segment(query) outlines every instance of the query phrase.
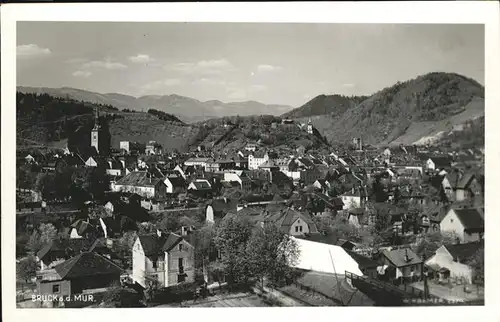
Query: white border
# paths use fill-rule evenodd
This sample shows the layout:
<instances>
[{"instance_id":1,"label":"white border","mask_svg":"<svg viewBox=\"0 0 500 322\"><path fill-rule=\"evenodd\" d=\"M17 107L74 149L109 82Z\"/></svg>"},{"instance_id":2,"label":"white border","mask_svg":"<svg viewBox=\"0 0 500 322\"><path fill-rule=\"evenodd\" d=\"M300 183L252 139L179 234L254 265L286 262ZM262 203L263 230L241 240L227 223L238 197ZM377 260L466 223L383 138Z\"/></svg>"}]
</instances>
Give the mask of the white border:
<instances>
[{"instance_id":1,"label":"white border","mask_svg":"<svg viewBox=\"0 0 500 322\"><path fill-rule=\"evenodd\" d=\"M347 320L354 321L378 318L388 321L399 319L406 321L455 320L498 321L499 314L495 312L495 304L500 303L499 291L494 287L500 285L496 268L499 263L498 236L494 227L500 227L496 209L500 209L500 199L495 197L495 187L500 178L500 172L493 166L500 153L498 142L497 111L500 107L499 30L499 7L497 2L435 2L305 3L301 2L283 3L161 3L139 4L135 3L115 4L14 4L1 5L1 23L2 127L1 193L2 207L2 300L4 321L44 320L89 321L126 319L132 321L148 320L152 321L177 319L192 320L197 318L216 321L250 319L276 320L281 319L302 321L315 320ZM75 310L69 309L15 309L15 249L14 245L15 207L15 140L16 40L15 33L16 21L177 21L236 22L393 23L485 23L486 51L485 74L486 96L486 160L486 209L487 216L486 239L486 307L381 308L258 308L233 310L225 309L174 309L166 310L124 309Z\"/></svg>"}]
</instances>

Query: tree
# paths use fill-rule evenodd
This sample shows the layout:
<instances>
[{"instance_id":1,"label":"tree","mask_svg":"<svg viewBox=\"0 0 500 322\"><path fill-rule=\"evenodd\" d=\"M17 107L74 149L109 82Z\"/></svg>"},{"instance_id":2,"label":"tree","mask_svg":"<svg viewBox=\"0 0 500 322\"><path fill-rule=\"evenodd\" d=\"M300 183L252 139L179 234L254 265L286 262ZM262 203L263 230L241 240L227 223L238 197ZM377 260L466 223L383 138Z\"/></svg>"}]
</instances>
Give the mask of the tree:
<instances>
[{"instance_id":1,"label":"tree","mask_svg":"<svg viewBox=\"0 0 500 322\"><path fill-rule=\"evenodd\" d=\"M43 245L43 244L40 239L40 233L36 230L35 230L30 237L27 244L27 248L34 254L35 254L40 250Z\"/></svg>"},{"instance_id":2,"label":"tree","mask_svg":"<svg viewBox=\"0 0 500 322\"><path fill-rule=\"evenodd\" d=\"M57 234L58 234L57 230L52 224L48 223L49 224L44 224L42 223L39 228L40 236L40 240L42 244L46 244L50 243L57 238Z\"/></svg>"},{"instance_id":3,"label":"tree","mask_svg":"<svg viewBox=\"0 0 500 322\"><path fill-rule=\"evenodd\" d=\"M440 247L446 244L451 244L455 242L455 237L451 234L443 234L439 231L435 231L427 233L420 236L416 246L414 249L415 253L421 257L428 258L435 254L436 250Z\"/></svg>"},{"instance_id":4,"label":"tree","mask_svg":"<svg viewBox=\"0 0 500 322\"><path fill-rule=\"evenodd\" d=\"M27 282L29 282L32 278L36 276L37 265L35 255L31 255L25 258L24 258L17 264L16 268L17 274L17 278L19 278Z\"/></svg>"},{"instance_id":5,"label":"tree","mask_svg":"<svg viewBox=\"0 0 500 322\"><path fill-rule=\"evenodd\" d=\"M203 270L207 268L205 264L209 262L209 258L210 254L213 249L213 241L215 232L213 226L206 225L199 229L194 231L195 265Z\"/></svg>"},{"instance_id":6,"label":"tree","mask_svg":"<svg viewBox=\"0 0 500 322\"><path fill-rule=\"evenodd\" d=\"M217 228L215 232L214 242L216 247L220 251L222 256L221 261L225 268L225 273L228 278L228 283L231 285L247 282L251 274L249 270L246 251L246 245L252 233L252 224L246 219L233 215L227 215Z\"/></svg>"},{"instance_id":7,"label":"tree","mask_svg":"<svg viewBox=\"0 0 500 322\"><path fill-rule=\"evenodd\" d=\"M478 284L483 285L484 285L484 247L480 248L468 262L468 266L469 264L474 270L474 279Z\"/></svg>"},{"instance_id":8,"label":"tree","mask_svg":"<svg viewBox=\"0 0 500 322\"><path fill-rule=\"evenodd\" d=\"M247 246L248 264L254 277L259 278L263 286L265 277L273 286L279 286L290 281L293 277L294 272L293 267L297 263L300 252L297 243L286 234L281 231L276 225L268 224L261 228L257 228L253 233L249 241Z\"/></svg>"}]
</instances>

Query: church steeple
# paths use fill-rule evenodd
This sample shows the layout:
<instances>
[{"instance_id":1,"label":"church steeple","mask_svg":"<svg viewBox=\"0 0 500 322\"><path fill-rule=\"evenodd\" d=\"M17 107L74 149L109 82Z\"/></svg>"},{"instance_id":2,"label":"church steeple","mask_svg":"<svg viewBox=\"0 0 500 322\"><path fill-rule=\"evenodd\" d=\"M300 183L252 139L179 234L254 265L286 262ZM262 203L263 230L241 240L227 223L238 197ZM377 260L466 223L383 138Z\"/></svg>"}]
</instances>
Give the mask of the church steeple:
<instances>
[{"instance_id":1,"label":"church steeple","mask_svg":"<svg viewBox=\"0 0 500 322\"><path fill-rule=\"evenodd\" d=\"M99 121L99 111L97 106L94 111L94 126L91 132L91 146L95 147L96 151L99 152L99 128L100 130Z\"/></svg>"},{"instance_id":2,"label":"church steeple","mask_svg":"<svg viewBox=\"0 0 500 322\"><path fill-rule=\"evenodd\" d=\"M313 127L312 122L310 117L308 122L307 129L307 133L309 134L313 134Z\"/></svg>"}]
</instances>

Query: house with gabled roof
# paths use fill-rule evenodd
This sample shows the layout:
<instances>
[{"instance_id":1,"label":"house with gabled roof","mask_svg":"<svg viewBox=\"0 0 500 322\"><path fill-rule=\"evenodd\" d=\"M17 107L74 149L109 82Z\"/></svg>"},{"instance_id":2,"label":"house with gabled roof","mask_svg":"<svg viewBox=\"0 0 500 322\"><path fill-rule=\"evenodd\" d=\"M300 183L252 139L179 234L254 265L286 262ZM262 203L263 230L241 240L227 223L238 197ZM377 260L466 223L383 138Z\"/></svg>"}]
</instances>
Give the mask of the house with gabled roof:
<instances>
[{"instance_id":1,"label":"house with gabled roof","mask_svg":"<svg viewBox=\"0 0 500 322\"><path fill-rule=\"evenodd\" d=\"M395 281L398 281L402 283L413 282L419 279L422 275L422 259L409 248L399 248L391 250L385 250L381 253L380 264L395 268L395 276L391 276L390 278Z\"/></svg>"},{"instance_id":2,"label":"house with gabled roof","mask_svg":"<svg viewBox=\"0 0 500 322\"><path fill-rule=\"evenodd\" d=\"M150 282L156 283L161 287L167 287L183 283L194 282L194 276L195 267L194 258L194 246L188 234L180 235L172 233L165 233L161 231L157 231L157 233L151 234L139 235L134 243L132 251L132 279L143 287L147 287Z\"/></svg>"},{"instance_id":3,"label":"house with gabled roof","mask_svg":"<svg viewBox=\"0 0 500 322\"><path fill-rule=\"evenodd\" d=\"M78 294L91 294L103 291L119 282L123 269L107 258L95 252L83 252L59 264L49 271L40 272L37 277L37 284L38 294L51 294L61 296L66 296Z\"/></svg>"},{"instance_id":4,"label":"house with gabled roof","mask_svg":"<svg viewBox=\"0 0 500 322\"><path fill-rule=\"evenodd\" d=\"M142 197L151 198L156 198L158 199L166 197L166 186L162 179L157 178L153 178L151 174L146 171L135 171L130 173L116 182L112 187L114 192L127 192L136 193Z\"/></svg>"},{"instance_id":5,"label":"house with gabled roof","mask_svg":"<svg viewBox=\"0 0 500 322\"><path fill-rule=\"evenodd\" d=\"M477 254L480 249L484 249L484 243L483 241L477 242L461 244L457 244L443 245L436 250L435 254L430 257L425 263L426 266L430 268L438 274L438 279L442 282L446 282L449 278L454 279L460 279L469 284L473 282L474 274L474 269L468 263L471 258Z\"/></svg>"},{"instance_id":6,"label":"house with gabled roof","mask_svg":"<svg viewBox=\"0 0 500 322\"><path fill-rule=\"evenodd\" d=\"M447 156L432 156L426 160L426 169L429 170L440 170L447 169L451 167L451 159Z\"/></svg>"},{"instance_id":7,"label":"house with gabled roof","mask_svg":"<svg viewBox=\"0 0 500 322\"><path fill-rule=\"evenodd\" d=\"M171 194L180 193L184 191L187 187L186 181L185 180L182 176L181 174L175 175L170 175L165 176L164 181L164 182L166 186L166 193Z\"/></svg>"},{"instance_id":8,"label":"house with gabled roof","mask_svg":"<svg viewBox=\"0 0 500 322\"><path fill-rule=\"evenodd\" d=\"M263 220L263 224L273 224L277 225L282 232L293 236L297 236L304 235L310 233L317 233L318 231L316 226L310 215L306 213L287 207L287 208L278 212L272 213L267 215Z\"/></svg>"},{"instance_id":9,"label":"house with gabled roof","mask_svg":"<svg viewBox=\"0 0 500 322\"><path fill-rule=\"evenodd\" d=\"M81 238L79 239L57 239L45 245L37 252L36 257L37 261L39 264L40 270L44 270L49 269L66 260L80 253L80 252L88 250L91 245L91 241Z\"/></svg>"},{"instance_id":10,"label":"house with gabled roof","mask_svg":"<svg viewBox=\"0 0 500 322\"><path fill-rule=\"evenodd\" d=\"M475 174L470 171L464 174L457 183L455 191L456 195L455 197L457 201L471 200L471 199L482 194L482 189L481 185L477 179Z\"/></svg>"},{"instance_id":11,"label":"house with gabled roof","mask_svg":"<svg viewBox=\"0 0 500 322\"><path fill-rule=\"evenodd\" d=\"M461 243L465 243L479 241L483 239L484 231L484 210L477 208L451 208L441 221L440 226L441 233L454 233L460 241Z\"/></svg>"}]
</instances>

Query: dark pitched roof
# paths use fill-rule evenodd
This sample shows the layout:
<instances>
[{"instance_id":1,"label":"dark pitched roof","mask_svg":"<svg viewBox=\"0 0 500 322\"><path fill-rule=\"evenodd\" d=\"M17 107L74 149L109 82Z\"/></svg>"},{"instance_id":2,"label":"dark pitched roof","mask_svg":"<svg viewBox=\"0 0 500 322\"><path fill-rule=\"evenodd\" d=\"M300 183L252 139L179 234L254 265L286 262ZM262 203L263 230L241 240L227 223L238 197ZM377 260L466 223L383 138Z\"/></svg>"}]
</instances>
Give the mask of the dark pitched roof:
<instances>
[{"instance_id":1,"label":"dark pitched roof","mask_svg":"<svg viewBox=\"0 0 500 322\"><path fill-rule=\"evenodd\" d=\"M186 186L186 182L183 177L179 175L180 176L175 177L171 176L173 177L167 176L166 180L167 179L171 182L174 187L176 187L180 188Z\"/></svg>"},{"instance_id":2,"label":"dark pitched roof","mask_svg":"<svg viewBox=\"0 0 500 322\"><path fill-rule=\"evenodd\" d=\"M459 219L466 230L477 229L484 229L484 221L483 217L478 209L474 208L467 208L463 209L453 209Z\"/></svg>"},{"instance_id":3,"label":"dark pitched roof","mask_svg":"<svg viewBox=\"0 0 500 322\"><path fill-rule=\"evenodd\" d=\"M55 271L57 272L61 279L67 279L83 277L92 277L101 275L116 274L121 274L124 270L108 259L94 252L84 252L54 267Z\"/></svg>"},{"instance_id":4,"label":"dark pitched roof","mask_svg":"<svg viewBox=\"0 0 500 322\"><path fill-rule=\"evenodd\" d=\"M156 178L152 178L148 177L151 176L145 171L135 171L130 173L121 179L116 182L116 185L128 185L133 186L148 187L155 186L160 182L164 182L160 179Z\"/></svg>"},{"instance_id":5,"label":"dark pitched roof","mask_svg":"<svg viewBox=\"0 0 500 322\"><path fill-rule=\"evenodd\" d=\"M139 235L138 237L143 249L145 255L147 256L156 255L160 253L162 245L161 240L161 238L156 234L148 234L144 235Z\"/></svg>"},{"instance_id":6,"label":"dark pitched roof","mask_svg":"<svg viewBox=\"0 0 500 322\"><path fill-rule=\"evenodd\" d=\"M178 235L173 233L169 233L164 244L162 248L162 251L167 252L173 249L179 242L183 240L183 238L182 237Z\"/></svg>"},{"instance_id":7,"label":"dark pitched roof","mask_svg":"<svg viewBox=\"0 0 500 322\"><path fill-rule=\"evenodd\" d=\"M448 167L451 165L451 161L449 157L445 157L439 156L441 157L430 157L430 158L434 163L436 166L441 167Z\"/></svg>"},{"instance_id":8,"label":"dark pitched roof","mask_svg":"<svg viewBox=\"0 0 500 322\"><path fill-rule=\"evenodd\" d=\"M266 218L265 221L269 222L273 222L277 224L283 232L288 233L292 225L297 219L301 219L303 221L308 224L310 233L317 233L317 229L315 224L312 219L308 214L301 212L295 210L288 207L286 210L275 213Z\"/></svg>"},{"instance_id":9,"label":"dark pitched roof","mask_svg":"<svg viewBox=\"0 0 500 322\"><path fill-rule=\"evenodd\" d=\"M422 263L422 259L409 248L401 249L395 249L390 251L384 250L382 254L393 264L397 267L401 267L418 264ZM405 258L407 254L409 260L407 262Z\"/></svg>"},{"instance_id":10,"label":"dark pitched roof","mask_svg":"<svg viewBox=\"0 0 500 322\"><path fill-rule=\"evenodd\" d=\"M52 242L45 245L41 248L37 254L37 256L41 261L48 253L55 251L67 251L74 254L87 250L91 245L91 241L83 238L79 238L75 239L57 239Z\"/></svg>"},{"instance_id":11,"label":"dark pitched roof","mask_svg":"<svg viewBox=\"0 0 500 322\"><path fill-rule=\"evenodd\" d=\"M146 256L155 256L160 254L163 252L168 252L174 248L178 243L185 239L189 244L190 242L181 236L173 233L167 233L161 235L161 237L156 234L151 234L139 235L138 237L143 248L144 252Z\"/></svg>"},{"instance_id":12,"label":"dark pitched roof","mask_svg":"<svg viewBox=\"0 0 500 322\"><path fill-rule=\"evenodd\" d=\"M458 183L457 182L456 188L461 189L466 189L469 184L475 177L474 173L470 172L468 172L464 174Z\"/></svg>"},{"instance_id":13,"label":"dark pitched roof","mask_svg":"<svg viewBox=\"0 0 500 322\"><path fill-rule=\"evenodd\" d=\"M454 260L465 260L470 258L475 255L477 251L484 247L484 243L482 242L472 242L474 243L457 244L449 245L445 245L445 247L448 251L453 257Z\"/></svg>"}]
</instances>

